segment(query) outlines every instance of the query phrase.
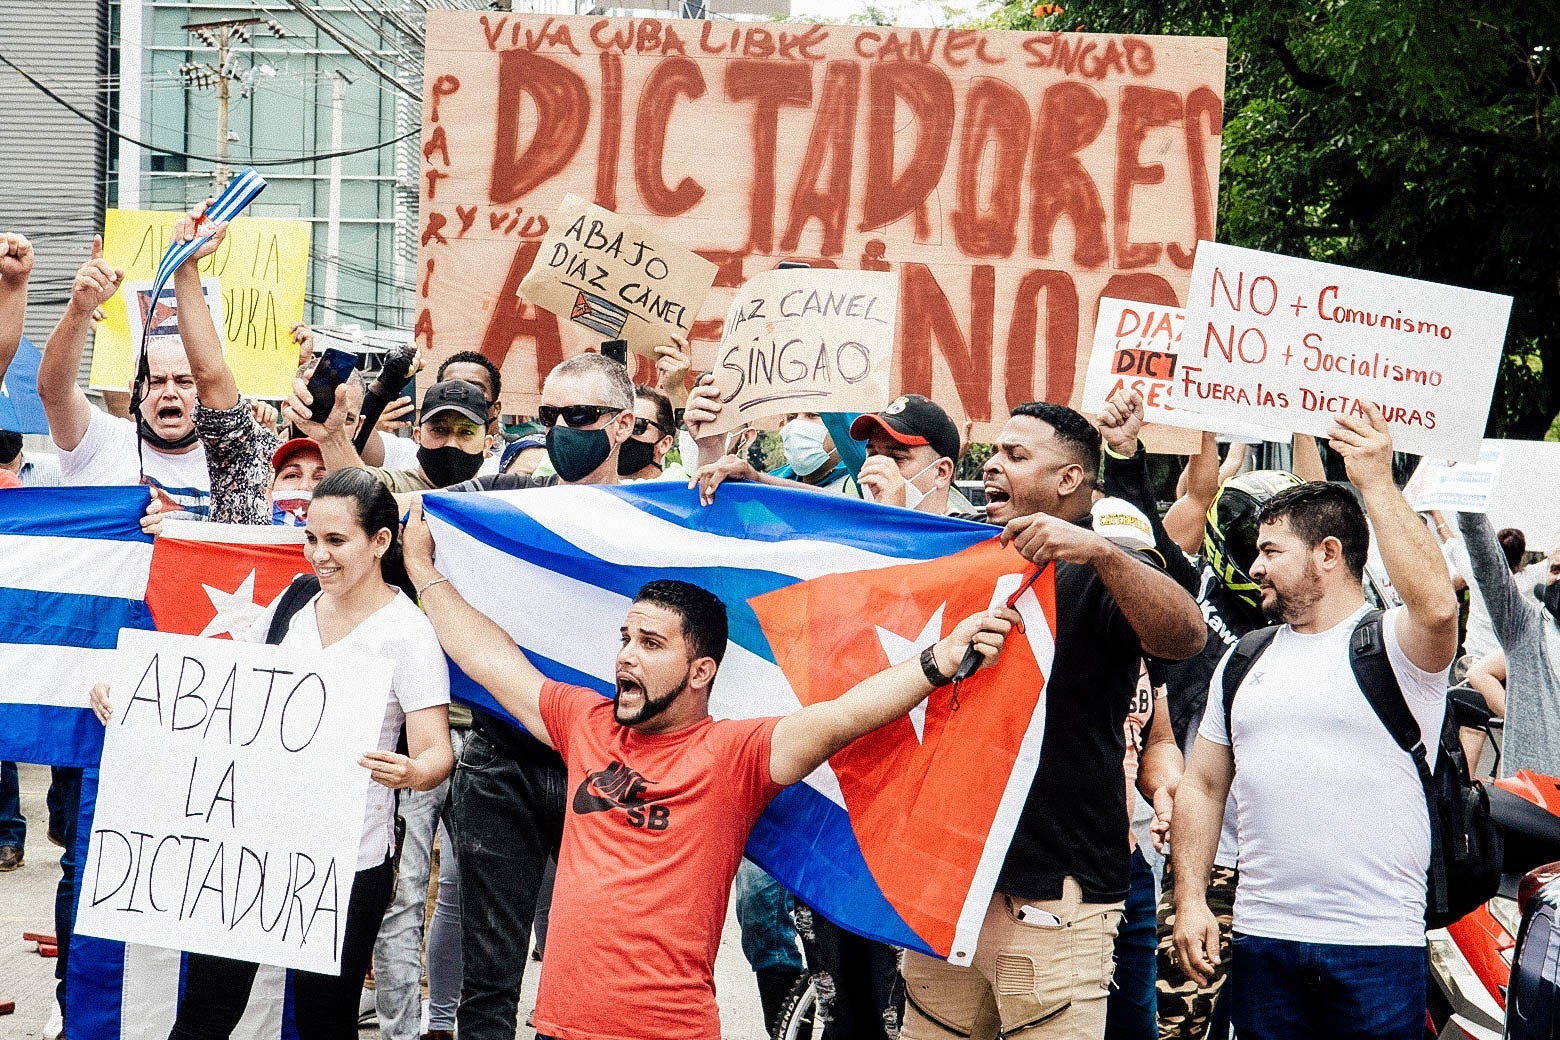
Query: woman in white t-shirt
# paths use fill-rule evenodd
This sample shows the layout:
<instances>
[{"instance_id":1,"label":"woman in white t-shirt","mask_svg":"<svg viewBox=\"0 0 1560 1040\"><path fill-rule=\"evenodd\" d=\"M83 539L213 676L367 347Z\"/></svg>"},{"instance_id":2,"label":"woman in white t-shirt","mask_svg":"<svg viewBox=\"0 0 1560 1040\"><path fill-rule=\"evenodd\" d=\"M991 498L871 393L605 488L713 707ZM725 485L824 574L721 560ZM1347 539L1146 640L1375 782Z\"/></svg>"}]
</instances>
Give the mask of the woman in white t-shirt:
<instances>
[{"instance_id":1,"label":"woman in white t-shirt","mask_svg":"<svg viewBox=\"0 0 1560 1040\"><path fill-rule=\"evenodd\" d=\"M293 972L294 1015L300 1040L351 1040L356 1037L359 995L379 926L393 891L394 788L433 789L448 776L454 766L448 726L448 676L445 658L432 627L416 605L401 557L397 509L390 493L365 469L343 469L330 474L316 486L306 528L306 553L322 589L291 618L280 645L314 650L338 647L388 658L395 664L377 747L360 756L372 779L344 932L339 976ZM256 964L192 953L187 958L184 990L169 1040L227 1040L246 1009ZM92 688L92 706L105 725L112 715L107 684ZM251 641L264 642L280 596L248 632ZM395 751L404 724L409 755Z\"/></svg>"}]
</instances>

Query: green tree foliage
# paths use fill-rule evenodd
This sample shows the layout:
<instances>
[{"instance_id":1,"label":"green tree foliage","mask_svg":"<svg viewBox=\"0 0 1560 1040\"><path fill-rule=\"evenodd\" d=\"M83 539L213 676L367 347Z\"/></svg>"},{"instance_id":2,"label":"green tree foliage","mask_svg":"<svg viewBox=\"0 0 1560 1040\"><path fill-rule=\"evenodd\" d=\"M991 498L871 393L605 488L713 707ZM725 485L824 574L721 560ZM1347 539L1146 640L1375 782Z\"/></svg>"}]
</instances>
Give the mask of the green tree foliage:
<instances>
[{"instance_id":1,"label":"green tree foliage","mask_svg":"<svg viewBox=\"0 0 1560 1040\"><path fill-rule=\"evenodd\" d=\"M1490 436L1542 438L1560 412L1560 60L1560 3L1555 0L1475 0L1459 5L1409 0L1075 0L1038 6L1032 0L1002 4L981 23L992 28L1228 37L1229 51L1219 204L1219 239L1234 244L1511 295L1515 300L1489 424Z\"/></svg>"}]
</instances>

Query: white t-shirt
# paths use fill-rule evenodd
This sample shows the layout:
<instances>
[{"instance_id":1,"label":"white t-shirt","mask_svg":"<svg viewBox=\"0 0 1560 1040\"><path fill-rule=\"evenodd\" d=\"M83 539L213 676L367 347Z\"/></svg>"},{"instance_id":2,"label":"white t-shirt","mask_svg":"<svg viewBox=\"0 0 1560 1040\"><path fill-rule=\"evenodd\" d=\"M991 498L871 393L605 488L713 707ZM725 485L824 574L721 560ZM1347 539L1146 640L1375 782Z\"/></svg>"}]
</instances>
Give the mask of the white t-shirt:
<instances>
[{"instance_id":1,"label":"white t-shirt","mask_svg":"<svg viewBox=\"0 0 1560 1040\"><path fill-rule=\"evenodd\" d=\"M407 713L450 702L447 661L429 619L399 590L392 601L362 621L353 631L330 647L348 649L392 660L394 665L391 688L376 748L394 751ZM356 866L359 871L379 866L393 850L395 804L392 790L370 781L362 834ZM318 594L293 616L280 645L315 650L322 649L315 606ZM280 595L250 629L248 639L263 643Z\"/></svg>"},{"instance_id":2,"label":"white t-shirt","mask_svg":"<svg viewBox=\"0 0 1560 1040\"><path fill-rule=\"evenodd\" d=\"M414 470L418 468L417 455L417 444L410 438L393 435L381 430L377 432L383 446L384 454L383 469L403 469Z\"/></svg>"},{"instance_id":3,"label":"white t-shirt","mask_svg":"<svg viewBox=\"0 0 1560 1040\"><path fill-rule=\"evenodd\" d=\"M204 446L199 442L190 450L181 454L160 452L147 445L139 459L137 452L139 434L135 423L92 407L87 432L74 450L59 450L61 483L66 486L105 486L140 484L143 463L147 482L158 488L162 495L194 518L205 519L209 512L210 480Z\"/></svg>"},{"instance_id":4,"label":"white t-shirt","mask_svg":"<svg viewBox=\"0 0 1560 1040\"><path fill-rule=\"evenodd\" d=\"M1232 927L1239 933L1286 940L1351 945L1423 946L1430 830L1425 798L1413 759L1394 742L1352 675L1348 646L1357 621L1369 608L1365 606L1326 632L1300 635L1285 624L1248 673L1235 698L1233 739L1240 873ZM1447 674L1423 672L1404 656L1395 630L1403 607L1386 614L1383 625L1387 655L1427 748L1437 748L1445 707ZM1221 689L1228 653L1214 675L1199 736L1229 747Z\"/></svg>"}]
</instances>

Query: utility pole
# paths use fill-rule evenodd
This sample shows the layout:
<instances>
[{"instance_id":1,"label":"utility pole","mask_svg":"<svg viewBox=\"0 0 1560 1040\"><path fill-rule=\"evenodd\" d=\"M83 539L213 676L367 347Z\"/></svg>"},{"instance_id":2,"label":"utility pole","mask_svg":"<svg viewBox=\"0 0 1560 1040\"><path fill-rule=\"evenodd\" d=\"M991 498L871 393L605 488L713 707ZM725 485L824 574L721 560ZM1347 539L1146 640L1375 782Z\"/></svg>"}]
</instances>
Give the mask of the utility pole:
<instances>
[{"instance_id":1,"label":"utility pole","mask_svg":"<svg viewBox=\"0 0 1560 1040\"><path fill-rule=\"evenodd\" d=\"M338 284L341 218L342 160L339 154L330 160L325 278L324 325L335 326L337 319L336 304ZM346 73L339 69L333 69L332 108L331 153L342 151L343 111L346 86L352 82Z\"/></svg>"},{"instance_id":2,"label":"utility pole","mask_svg":"<svg viewBox=\"0 0 1560 1040\"><path fill-rule=\"evenodd\" d=\"M232 176L229 164L230 146L238 137L230 130L230 108L232 83L240 84L240 96L247 97L252 93L256 73L276 74L272 66L257 67L252 64L240 73L232 53L236 43L250 44L250 26L263 26L278 40L288 35L283 27L273 19L256 16L249 16L187 24L182 27L207 46L217 49L217 64L189 62L180 65L176 72L186 86L197 89L216 88L218 105L216 148L217 163L213 171L214 189L220 191Z\"/></svg>"}]
</instances>

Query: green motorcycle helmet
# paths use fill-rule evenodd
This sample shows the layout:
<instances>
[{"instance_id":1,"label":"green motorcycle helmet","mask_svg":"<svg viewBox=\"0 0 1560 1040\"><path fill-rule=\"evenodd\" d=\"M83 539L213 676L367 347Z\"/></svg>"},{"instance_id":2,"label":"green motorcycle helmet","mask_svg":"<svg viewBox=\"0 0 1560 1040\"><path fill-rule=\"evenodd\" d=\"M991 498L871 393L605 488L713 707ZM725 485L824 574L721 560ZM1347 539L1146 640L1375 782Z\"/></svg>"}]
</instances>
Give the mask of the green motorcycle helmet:
<instances>
[{"instance_id":1,"label":"green motorcycle helmet","mask_svg":"<svg viewBox=\"0 0 1560 1040\"><path fill-rule=\"evenodd\" d=\"M1235 475L1221 486L1207 512L1203 547L1204 557L1219 579L1229 590L1254 607L1260 607L1260 594L1257 584L1248 573L1257 555L1258 515L1265 504L1280 492L1304 482L1290 472L1278 470L1258 470Z\"/></svg>"}]
</instances>

